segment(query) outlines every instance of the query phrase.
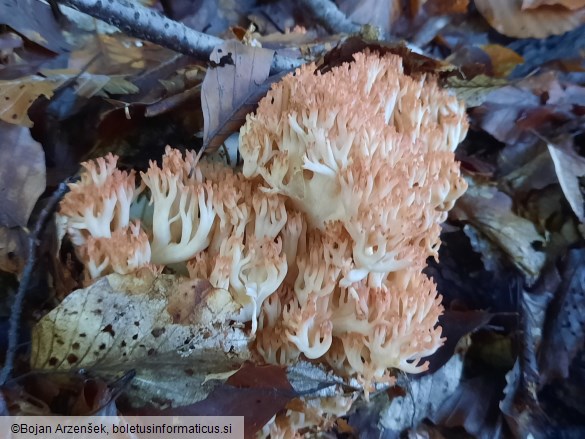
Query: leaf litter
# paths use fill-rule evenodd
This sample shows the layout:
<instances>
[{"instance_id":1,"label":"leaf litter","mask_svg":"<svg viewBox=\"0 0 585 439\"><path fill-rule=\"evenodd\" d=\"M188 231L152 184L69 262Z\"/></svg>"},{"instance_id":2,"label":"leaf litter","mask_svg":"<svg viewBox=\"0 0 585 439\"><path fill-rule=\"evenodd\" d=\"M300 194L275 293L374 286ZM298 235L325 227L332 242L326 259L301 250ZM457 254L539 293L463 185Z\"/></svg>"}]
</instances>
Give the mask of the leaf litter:
<instances>
[{"instance_id":1,"label":"leaf litter","mask_svg":"<svg viewBox=\"0 0 585 439\"><path fill-rule=\"evenodd\" d=\"M205 279L187 282L177 273L121 278L113 275L83 289L72 290L81 280L74 253L65 244L57 250L50 232L44 236L43 265L57 281L46 285L40 304L27 303L26 324L32 328L32 342L13 378L1 390L14 414L40 409L30 402L42 400L40 411L58 413L54 403L65 389L75 389L74 395L95 395L91 400L70 396L65 413L228 413L247 415L247 437L257 434L272 417L282 427L292 412L314 420L307 432L365 437L432 432L446 436L460 428L477 437L552 435L583 431L584 408L578 397L585 389L583 299L584 167L585 63L582 52L584 5L578 1L522 1L476 0L473 7L467 1L385 2L336 2L350 20L362 26L361 35L381 35L386 41L375 42L359 36L332 35L300 5L272 2L255 5L246 2L232 8L222 3L218 14L209 5L193 15L188 1L176 1L167 13L201 31L221 36L238 34L246 44L262 44L263 48L227 41L207 57L186 57L123 33L54 19L45 3L3 1L0 10L12 8L19 13L1 15L4 28L0 30L0 104L6 164L0 171L3 201L0 235L0 270L19 281L26 257L27 226L43 207L46 174L48 189L70 174L81 161L115 151L124 167L142 170L168 145L212 152L236 132L279 75L269 76L274 55L284 53L316 62L323 73L364 49L401 54L409 73L435 76L467 105L472 132L456 152L472 188L460 199L443 227L439 264L431 261L427 271L439 285L446 311L441 320L447 342L431 359L429 374L402 378L395 387L378 389L367 403L352 384L312 363L298 363L285 368L258 365L248 346L248 329L230 319L230 300L225 291L210 289ZM3 309L11 306L9 293L3 299ZM381 27L369 34L367 24Z\"/></svg>"}]
</instances>

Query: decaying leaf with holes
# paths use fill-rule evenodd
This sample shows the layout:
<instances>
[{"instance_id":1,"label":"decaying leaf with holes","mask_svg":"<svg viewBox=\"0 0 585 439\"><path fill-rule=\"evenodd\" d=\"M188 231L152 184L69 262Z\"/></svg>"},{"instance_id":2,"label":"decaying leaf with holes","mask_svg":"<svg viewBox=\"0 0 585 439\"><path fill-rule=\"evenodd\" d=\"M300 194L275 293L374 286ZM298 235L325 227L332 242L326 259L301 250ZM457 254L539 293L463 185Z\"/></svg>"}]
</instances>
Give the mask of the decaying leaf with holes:
<instances>
[{"instance_id":1,"label":"decaying leaf with holes","mask_svg":"<svg viewBox=\"0 0 585 439\"><path fill-rule=\"evenodd\" d=\"M33 329L32 340L31 366L36 369L68 369L72 367L94 367L119 364L163 356L167 353L180 352L187 356L192 349L200 351L211 350L228 353L232 358L248 358L248 338L239 326L228 323L240 308L225 290L212 288L207 281L182 279L169 275L156 276L149 272L141 276L133 275L126 276L112 275L102 278L90 287L72 292L62 303L43 318Z\"/></svg>"}]
</instances>

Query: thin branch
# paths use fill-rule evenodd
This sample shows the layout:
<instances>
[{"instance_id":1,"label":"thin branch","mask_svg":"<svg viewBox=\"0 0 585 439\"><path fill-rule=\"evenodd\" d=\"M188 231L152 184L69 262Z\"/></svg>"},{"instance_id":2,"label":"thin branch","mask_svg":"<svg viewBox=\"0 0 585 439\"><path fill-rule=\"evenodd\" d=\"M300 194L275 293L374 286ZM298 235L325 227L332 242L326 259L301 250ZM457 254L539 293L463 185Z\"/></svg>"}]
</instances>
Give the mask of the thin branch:
<instances>
[{"instance_id":1,"label":"thin branch","mask_svg":"<svg viewBox=\"0 0 585 439\"><path fill-rule=\"evenodd\" d=\"M344 33L348 34L360 32L361 27L347 18L345 14L339 10L333 1L329 0L300 0L299 3L308 10L318 23L322 25L326 30L332 33Z\"/></svg>"},{"instance_id":2,"label":"thin branch","mask_svg":"<svg viewBox=\"0 0 585 439\"><path fill-rule=\"evenodd\" d=\"M156 11L142 6L139 2L124 0L56 0L61 4L71 7L116 27L128 35L154 43L183 54L207 60L214 47L223 43L223 39L196 31L174 20L167 18ZM271 74L289 70L299 66L304 62L302 60L283 57L275 54L271 68Z\"/></svg>"},{"instance_id":3,"label":"thin branch","mask_svg":"<svg viewBox=\"0 0 585 439\"><path fill-rule=\"evenodd\" d=\"M11 308L11 313L9 321L8 340L8 346L6 354L5 362L0 373L0 385L4 385L10 377L13 367L18 345L18 336L23 304L37 260L37 247L39 246L41 236L59 201L68 190L69 179L60 184L56 191L52 194L44 208L42 209L36 222L34 229L28 238L28 257L14 301Z\"/></svg>"}]
</instances>

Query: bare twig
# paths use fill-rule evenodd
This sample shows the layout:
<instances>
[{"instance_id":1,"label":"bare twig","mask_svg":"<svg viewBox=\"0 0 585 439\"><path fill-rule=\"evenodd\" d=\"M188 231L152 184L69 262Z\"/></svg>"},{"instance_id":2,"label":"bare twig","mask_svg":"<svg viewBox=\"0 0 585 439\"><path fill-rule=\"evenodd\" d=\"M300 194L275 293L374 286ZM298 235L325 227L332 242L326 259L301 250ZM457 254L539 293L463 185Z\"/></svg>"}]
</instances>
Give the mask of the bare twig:
<instances>
[{"instance_id":1,"label":"bare twig","mask_svg":"<svg viewBox=\"0 0 585 439\"><path fill-rule=\"evenodd\" d=\"M356 33L360 31L360 26L348 19L344 13L339 10L335 4L330 0L300 0L299 4L307 9L319 23L328 31L332 33Z\"/></svg>"},{"instance_id":2,"label":"bare twig","mask_svg":"<svg viewBox=\"0 0 585 439\"><path fill-rule=\"evenodd\" d=\"M18 344L18 336L20 321L24 299L26 295L36 263L37 255L37 248L40 243L40 239L47 223L56 208L57 204L68 190L68 179L60 184L56 191L53 193L40 213L35 225L34 229L28 238L28 257L12 307L9 323L8 340L8 346L4 365L0 373L0 385L4 385L10 377L13 367Z\"/></svg>"},{"instance_id":3,"label":"bare twig","mask_svg":"<svg viewBox=\"0 0 585 439\"><path fill-rule=\"evenodd\" d=\"M158 44L169 49L191 56L207 60L213 49L224 41L220 38L195 31L181 23L168 18L153 10L143 6L138 2L133 2L126 0L56 0L61 4L71 7L116 27L128 35ZM299 66L304 62L302 60L283 57L275 54L271 68L271 74L289 70Z\"/></svg>"}]
</instances>

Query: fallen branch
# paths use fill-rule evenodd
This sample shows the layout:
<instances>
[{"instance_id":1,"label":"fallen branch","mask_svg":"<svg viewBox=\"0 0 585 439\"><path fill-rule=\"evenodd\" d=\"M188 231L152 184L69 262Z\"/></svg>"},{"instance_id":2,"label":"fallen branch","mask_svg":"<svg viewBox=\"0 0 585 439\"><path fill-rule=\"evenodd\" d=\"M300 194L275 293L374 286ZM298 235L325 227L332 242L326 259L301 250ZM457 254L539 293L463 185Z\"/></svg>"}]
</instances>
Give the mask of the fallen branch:
<instances>
[{"instance_id":1,"label":"fallen branch","mask_svg":"<svg viewBox=\"0 0 585 439\"><path fill-rule=\"evenodd\" d=\"M143 6L138 2L133 2L126 0L56 0L61 4L71 7L116 27L128 35L154 43L183 54L207 60L214 47L223 43L223 39L196 31L174 20L167 18L156 11ZM284 57L275 54L271 68L271 74L290 70L303 64L303 60Z\"/></svg>"},{"instance_id":2,"label":"fallen branch","mask_svg":"<svg viewBox=\"0 0 585 439\"><path fill-rule=\"evenodd\" d=\"M24 299L26 295L36 263L37 257L37 247L39 246L41 236L59 201L68 190L69 179L60 184L58 188L47 201L46 205L41 211L35 225L34 229L28 238L28 256L14 301L11 308L11 312L9 321L8 340L8 344L5 361L0 374L0 386L5 384L10 377L13 367L18 345L18 332Z\"/></svg>"},{"instance_id":3,"label":"fallen branch","mask_svg":"<svg viewBox=\"0 0 585 439\"><path fill-rule=\"evenodd\" d=\"M356 33L360 31L361 27L347 18L345 14L339 10L333 1L329 0L300 0L299 4L307 9L316 21L324 27L328 31L332 33Z\"/></svg>"}]
</instances>

